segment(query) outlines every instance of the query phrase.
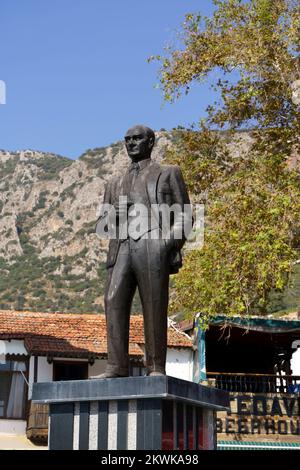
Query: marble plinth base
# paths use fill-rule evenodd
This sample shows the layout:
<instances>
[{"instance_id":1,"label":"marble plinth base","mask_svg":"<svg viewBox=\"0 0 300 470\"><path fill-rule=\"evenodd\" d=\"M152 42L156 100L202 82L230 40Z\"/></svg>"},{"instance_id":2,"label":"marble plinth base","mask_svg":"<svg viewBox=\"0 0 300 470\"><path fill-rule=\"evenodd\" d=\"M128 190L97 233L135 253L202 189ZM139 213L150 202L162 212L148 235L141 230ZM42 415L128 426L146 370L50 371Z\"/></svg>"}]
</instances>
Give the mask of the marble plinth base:
<instances>
[{"instance_id":1,"label":"marble plinth base","mask_svg":"<svg viewBox=\"0 0 300 470\"><path fill-rule=\"evenodd\" d=\"M49 449L56 450L62 449L119 450L182 450L186 449L197 450L216 449L215 410L229 410L229 395L223 391L167 376L158 377L138 377L42 383L33 384L33 403L46 403L50 404L49 431Z\"/></svg>"}]
</instances>

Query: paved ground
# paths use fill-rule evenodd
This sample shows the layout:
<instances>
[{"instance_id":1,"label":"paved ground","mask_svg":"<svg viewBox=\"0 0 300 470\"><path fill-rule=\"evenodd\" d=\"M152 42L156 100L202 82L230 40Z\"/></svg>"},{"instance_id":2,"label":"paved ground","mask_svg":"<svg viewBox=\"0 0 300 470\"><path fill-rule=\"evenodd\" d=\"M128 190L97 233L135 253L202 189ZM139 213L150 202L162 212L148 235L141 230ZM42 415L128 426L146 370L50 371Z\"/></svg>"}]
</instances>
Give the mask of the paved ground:
<instances>
[{"instance_id":1,"label":"paved ground","mask_svg":"<svg viewBox=\"0 0 300 470\"><path fill-rule=\"evenodd\" d=\"M34 444L25 437L27 436L21 435L16 435L0 433L0 450L48 450L47 446L38 446Z\"/></svg>"}]
</instances>

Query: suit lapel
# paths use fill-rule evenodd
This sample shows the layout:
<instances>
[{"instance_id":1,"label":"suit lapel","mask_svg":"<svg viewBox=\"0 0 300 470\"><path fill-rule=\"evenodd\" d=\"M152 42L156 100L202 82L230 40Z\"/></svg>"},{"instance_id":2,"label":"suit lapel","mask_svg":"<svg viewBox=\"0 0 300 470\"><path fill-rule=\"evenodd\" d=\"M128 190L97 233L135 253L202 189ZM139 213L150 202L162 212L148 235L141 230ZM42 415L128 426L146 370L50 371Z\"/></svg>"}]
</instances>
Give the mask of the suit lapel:
<instances>
[{"instance_id":1,"label":"suit lapel","mask_svg":"<svg viewBox=\"0 0 300 470\"><path fill-rule=\"evenodd\" d=\"M126 171L125 175L121 176L117 181L114 187L113 195L112 200L113 200L113 204L117 202L119 202L119 196L126 195L126 181L127 173Z\"/></svg>"},{"instance_id":2,"label":"suit lapel","mask_svg":"<svg viewBox=\"0 0 300 470\"><path fill-rule=\"evenodd\" d=\"M160 175L162 171L161 166L155 162L151 162L145 170L143 170L147 172L146 178L146 186L150 204L157 204L157 199L156 195L157 193L157 186ZM125 175L120 178L118 187L115 196L117 199L121 195L127 195L128 191L128 178L129 174L127 170Z\"/></svg>"},{"instance_id":3,"label":"suit lapel","mask_svg":"<svg viewBox=\"0 0 300 470\"><path fill-rule=\"evenodd\" d=\"M126 186L126 181L128 181L128 172L126 172L124 176L121 178L120 182L119 191L119 195L127 195L128 188Z\"/></svg>"},{"instance_id":4,"label":"suit lapel","mask_svg":"<svg viewBox=\"0 0 300 470\"><path fill-rule=\"evenodd\" d=\"M147 185L147 191L150 203L151 204L157 204L157 186L161 172L162 172L161 166L155 162L154 162L149 165L148 169L147 179L146 177Z\"/></svg>"}]
</instances>

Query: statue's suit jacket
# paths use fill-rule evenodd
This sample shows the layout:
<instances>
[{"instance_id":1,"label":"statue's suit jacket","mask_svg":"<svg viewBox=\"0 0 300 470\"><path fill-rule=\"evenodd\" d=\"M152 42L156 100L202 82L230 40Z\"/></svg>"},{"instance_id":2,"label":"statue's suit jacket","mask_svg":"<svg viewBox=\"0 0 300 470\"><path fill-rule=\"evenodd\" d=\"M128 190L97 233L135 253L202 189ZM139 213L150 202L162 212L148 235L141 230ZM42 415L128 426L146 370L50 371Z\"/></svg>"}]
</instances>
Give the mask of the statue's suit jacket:
<instances>
[{"instance_id":1,"label":"statue's suit jacket","mask_svg":"<svg viewBox=\"0 0 300 470\"><path fill-rule=\"evenodd\" d=\"M152 161L143 171L147 172L145 176L146 186L149 201L151 205L157 205L165 204L169 206L177 203L181 208L181 212L176 212L175 218L171 222L169 237L167 241L171 247L169 257L170 273L177 273L182 264L181 252L180 251L185 241L185 237L178 238L174 239L175 233L183 233L183 228L184 224L191 229L192 225L192 218L189 198L180 168L174 165L162 165ZM119 197L124 194L124 176L112 178L107 184L103 200L103 204L109 204L113 205L119 202ZM120 240L116 239L111 239L109 245L109 250L107 260L107 268L114 266L117 257L120 244ZM105 217L109 222L109 213L105 212L100 215L99 221Z\"/></svg>"}]
</instances>

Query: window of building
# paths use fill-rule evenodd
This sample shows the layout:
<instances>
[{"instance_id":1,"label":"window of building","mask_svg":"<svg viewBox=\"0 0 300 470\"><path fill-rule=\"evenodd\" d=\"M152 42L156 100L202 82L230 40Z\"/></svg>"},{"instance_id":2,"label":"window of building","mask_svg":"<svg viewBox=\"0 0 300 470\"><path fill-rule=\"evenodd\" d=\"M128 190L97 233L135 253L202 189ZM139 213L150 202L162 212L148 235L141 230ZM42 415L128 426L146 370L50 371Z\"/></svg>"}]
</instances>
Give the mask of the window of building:
<instances>
[{"instance_id":1,"label":"window of building","mask_svg":"<svg viewBox=\"0 0 300 470\"><path fill-rule=\"evenodd\" d=\"M13 419L25 419L25 398L26 384L25 377L27 370L26 361L18 360L7 360L4 364L0 364L0 418Z\"/></svg>"},{"instance_id":2,"label":"window of building","mask_svg":"<svg viewBox=\"0 0 300 470\"><path fill-rule=\"evenodd\" d=\"M53 381L80 380L84 380L88 378L88 362L68 362L58 361L53 363Z\"/></svg>"},{"instance_id":3,"label":"window of building","mask_svg":"<svg viewBox=\"0 0 300 470\"><path fill-rule=\"evenodd\" d=\"M135 362L130 362L129 371L129 376L144 376L146 373L146 369L141 363Z\"/></svg>"}]
</instances>

